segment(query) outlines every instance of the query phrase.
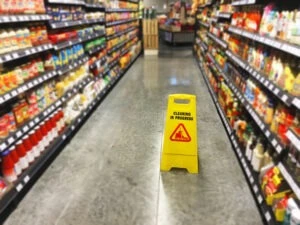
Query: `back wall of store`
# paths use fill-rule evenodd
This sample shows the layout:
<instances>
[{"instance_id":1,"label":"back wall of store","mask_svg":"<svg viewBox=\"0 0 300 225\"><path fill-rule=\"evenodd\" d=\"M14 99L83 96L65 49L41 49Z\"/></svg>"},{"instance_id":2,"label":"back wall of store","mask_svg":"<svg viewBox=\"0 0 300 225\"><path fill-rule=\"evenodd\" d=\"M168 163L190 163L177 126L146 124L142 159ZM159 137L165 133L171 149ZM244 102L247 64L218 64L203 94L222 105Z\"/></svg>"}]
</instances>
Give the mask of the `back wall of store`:
<instances>
[{"instance_id":1,"label":"back wall of store","mask_svg":"<svg viewBox=\"0 0 300 225\"><path fill-rule=\"evenodd\" d=\"M149 7L154 6L157 10L159 12L164 12L169 9L168 4L173 3L171 2L175 2L176 1L164 0L144 0L144 5L145 7ZM192 3L192 0L186 0L186 2L191 3ZM167 9L164 9L164 4L168 5L167 6Z\"/></svg>"}]
</instances>

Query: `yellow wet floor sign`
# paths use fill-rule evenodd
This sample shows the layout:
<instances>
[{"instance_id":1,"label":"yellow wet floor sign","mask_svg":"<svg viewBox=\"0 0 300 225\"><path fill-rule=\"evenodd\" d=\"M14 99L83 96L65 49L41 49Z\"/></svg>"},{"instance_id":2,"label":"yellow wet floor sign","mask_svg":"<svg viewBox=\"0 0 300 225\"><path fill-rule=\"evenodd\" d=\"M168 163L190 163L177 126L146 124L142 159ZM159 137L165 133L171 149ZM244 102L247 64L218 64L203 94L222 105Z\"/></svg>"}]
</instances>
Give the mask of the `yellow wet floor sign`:
<instances>
[{"instance_id":1,"label":"yellow wet floor sign","mask_svg":"<svg viewBox=\"0 0 300 225\"><path fill-rule=\"evenodd\" d=\"M198 160L197 137L197 130L196 107L196 96L192 95L182 94L175 94L169 95L168 102L168 106L165 125L163 143L162 150L161 167L161 171L168 171L172 168L186 168L189 173L198 173Z\"/></svg>"}]
</instances>

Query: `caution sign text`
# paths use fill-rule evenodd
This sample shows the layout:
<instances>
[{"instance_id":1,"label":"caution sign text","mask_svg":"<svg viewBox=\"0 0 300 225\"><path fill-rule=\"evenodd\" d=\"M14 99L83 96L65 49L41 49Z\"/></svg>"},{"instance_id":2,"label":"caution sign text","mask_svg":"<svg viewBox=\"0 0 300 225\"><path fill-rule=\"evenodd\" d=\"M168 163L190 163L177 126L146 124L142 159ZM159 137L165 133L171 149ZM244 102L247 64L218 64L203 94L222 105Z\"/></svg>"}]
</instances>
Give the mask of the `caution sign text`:
<instances>
[{"instance_id":1,"label":"caution sign text","mask_svg":"<svg viewBox=\"0 0 300 225\"><path fill-rule=\"evenodd\" d=\"M168 107L167 111L162 150L161 167L161 171L169 171L170 169L175 167L180 168L185 168L191 173L198 173L198 160L197 137L196 102L196 97L192 95L179 94L169 95L168 102Z\"/></svg>"}]
</instances>

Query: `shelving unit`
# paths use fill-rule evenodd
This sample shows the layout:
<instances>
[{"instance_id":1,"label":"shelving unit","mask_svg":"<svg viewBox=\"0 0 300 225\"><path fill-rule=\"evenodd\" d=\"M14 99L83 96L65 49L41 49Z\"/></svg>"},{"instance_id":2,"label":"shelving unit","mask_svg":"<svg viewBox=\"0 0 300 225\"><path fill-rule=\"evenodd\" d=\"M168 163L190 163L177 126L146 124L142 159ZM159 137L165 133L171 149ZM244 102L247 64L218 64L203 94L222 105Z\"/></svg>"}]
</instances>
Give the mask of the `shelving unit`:
<instances>
[{"instance_id":1,"label":"shelving unit","mask_svg":"<svg viewBox=\"0 0 300 225\"><path fill-rule=\"evenodd\" d=\"M5 107L18 101L18 97L38 88L48 81L54 81L63 78L84 65L88 65L88 75L84 78L77 82L60 97L56 99L39 113L27 120L22 124L17 126L16 131L12 132L0 142L0 153L14 145L33 129L39 125L60 108L65 107L70 100L77 94L82 94L83 90L91 83L96 82L104 82L106 85L91 101L84 110L80 111L80 114L68 124L64 130L41 154L18 178L15 182L11 183L10 189L4 194L0 200L0 223L4 222L6 218L12 211L45 169L47 168L54 158L72 138L77 131L106 96L112 89L140 55L137 51L132 51L134 46L141 45L139 40L133 42L129 45L128 43L139 36L127 36L128 39L112 48L108 49L107 42L90 47L82 48L84 52L82 56L76 59L70 60L62 65L56 64L55 69L47 70L21 83L16 87L0 95L0 106ZM105 21L105 12L109 13L120 12L135 12L134 10L126 9L105 9L102 5L92 4L87 4L83 1L75 0L70 1L64 0L45 0L49 5L82 6L93 12L98 11L104 13L104 18L97 19L57 22L50 21L50 16L42 14L32 15L10 15L0 16L0 24L7 26L16 26L16 23L22 22L22 26L28 22L41 22L48 26L47 31L63 29L76 30L78 25L81 29L85 27L91 27L94 25L105 25L104 28L132 22L138 20L137 18L129 19L107 23ZM50 54L60 54L61 51L66 51L76 45L80 45L84 46L95 39L105 37L107 41L122 35L126 35L130 32L139 29L137 25L121 31L108 36L105 32L94 32L87 35L54 44L47 43L32 47L10 52L0 55L0 64L16 67L25 60L29 60L33 57L38 57ZM118 69L121 57L128 53L130 56L127 66ZM108 64L110 54L120 49L120 55L113 61ZM90 64L90 59L97 56L97 60ZM118 74L112 73L112 69L121 72ZM98 53L105 54L102 58Z\"/></svg>"},{"instance_id":2,"label":"shelving unit","mask_svg":"<svg viewBox=\"0 0 300 225\"><path fill-rule=\"evenodd\" d=\"M228 88L243 110L242 111L251 122L259 131L259 135L264 137L275 153L273 160L285 181L298 199L300 201L300 184L293 175L294 171L291 171L285 161L290 146L280 138L278 134L273 132L270 124L266 123L264 118L259 114L247 95L235 82L237 82L231 73L236 74L243 74L243 79L253 81L265 94L286 107L296 112L300 111L300 97L294 96L281 87L274 81L265 74L231 50L230 43L227 42L233 34L235 38L242 37L259 44L290 54L292 56L300 57L300 46L281 40L260 35L259 33L251 32L228 24L233 15L233 12L217 12L216 17L210 17L210 12L214 11L214 16L216 11L211 9L221 7L218 0L211 4L205 4L198 7L196 34L194 47L196 60L209 92L212 98L232 145L232 147L243 171L263 220L265 224L272 225L277 225L282 223L277 222L272 207L266 204L265 196L261 188L261 182L259 178L258 173L253 170L252 165L246 158L244 151L244 147L239 142L235 129L231 125L221 103L219 101L220 96L218 92L220 91L222 82ZM289 129L285 135L289 142L300 152L300 139L293 130ZM242 10L241 7L249 5L262 4L268 4L252 0L232 1L231 6L238 6L237 10ZM217 36L209 31L219 29L220 35ZM228 67L232 67L235 72L233 73ZM222 66L218 62L222 58ZM208 13L203 15L203 12ZM221 25L223 23L228 25Z\"/></svg>"}]
</instances>

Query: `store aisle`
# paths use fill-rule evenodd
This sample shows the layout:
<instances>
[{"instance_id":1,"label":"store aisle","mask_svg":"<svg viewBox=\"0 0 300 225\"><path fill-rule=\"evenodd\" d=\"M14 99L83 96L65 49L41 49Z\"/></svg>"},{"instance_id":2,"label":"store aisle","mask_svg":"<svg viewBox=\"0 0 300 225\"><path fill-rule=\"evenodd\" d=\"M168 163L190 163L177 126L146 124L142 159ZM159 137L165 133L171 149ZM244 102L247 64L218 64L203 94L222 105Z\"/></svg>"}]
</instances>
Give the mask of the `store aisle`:
<instances>
[{"instance_id":1,"label":"store aisle","mask_svg":"<svg viewBox=\"0 0 300 225\"><path fill-rule=\"evenodd\" d=\"M118 84L102 103L66 148L62 152L30 191L7 221L5 225L53 225L182 225L200 224L205 225L225 224L230 225L262 225L260 217L253 199L231 147L218 115L199 71L193 58L190 54L184 58L172 58L164 56L163 58L139 58ZM167 99L170 93L191 93L197 95L198 125L198 134L200 161L200 175L191 175L179 170L160 174L159 168L161 144Z\"/></svg>"}]
</instances>

